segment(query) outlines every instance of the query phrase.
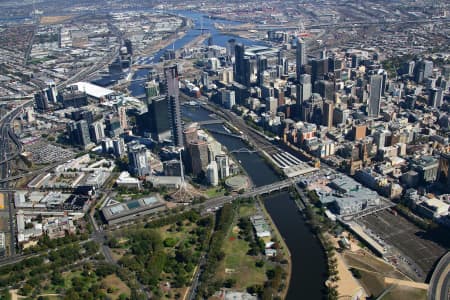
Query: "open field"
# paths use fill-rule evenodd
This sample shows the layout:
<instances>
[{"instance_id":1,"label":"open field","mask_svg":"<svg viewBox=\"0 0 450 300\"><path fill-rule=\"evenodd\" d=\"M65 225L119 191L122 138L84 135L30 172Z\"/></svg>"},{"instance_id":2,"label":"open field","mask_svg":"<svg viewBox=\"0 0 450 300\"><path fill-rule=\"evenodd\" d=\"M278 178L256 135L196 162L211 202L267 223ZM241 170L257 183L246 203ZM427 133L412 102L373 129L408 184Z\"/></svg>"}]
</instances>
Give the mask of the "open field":
<instances>
[{"instance_id":1,"label":"open field","mask_svg":"<svg viewBox=\"0 0 450 300\"><path fill-rule=\"evenodd\" d=\"M120 278L119 279L115 273L104 278L102 281L105 287L104 292L108 294L107 295L113 299L116 299L122 294L129 296L130 296L130 289ZM108 289L112 289L113 293L107 293Z\"/></svg>"},{"instance_id":2,"label":"open field","mask_svg":"<svg viewBox=\"0 0 450 300\"><path fill-rule=\"evenodd\" d=\"M357 269L361 275L360 282L368 294L375 297L379 297L383 292L387 291L382 299L409 299L416 300L426 299L426 290L419 288L409 287L397 285L392 286L392 284L386 282L386 277L409 281L408 278L389 264L363 250L360 250L356 252L344 251L342 255L348 267L351 268ZM414 282L410 281L413 286Z\"/></svg>"},{"instance_id":3,"label":"open field","mask_svg":"<svg viewBox=\"0 0 450 300\"><path fill-rule=\"evenodd\" d=\"M415 288L400 286L395 286L395 287L383 296L380 300L393 300L402 299L421 300L426 300L427 298L427 291L425 290Z\"/></svg>"},{"instance_id":4,"label":"open field","mask_svg":"<svg viewBox=\"0 0 450 300\"><path fill-rule=\"evenodd\" d=\"M40 24L45 25L56 24L61 23L65 21L69 20L73 18L74 17L70 15L68 16L45 16L41 17L40 22Z\"/></svg>"},{"instance_id":5,"label":"open field","mask_svg":"<svg viewBox=\"0 0 450 300\"><path fill-rule=\"evenodd\" d=\"M239 215L231 227L224 244L223 249L225 256L224 260L221 262L217 271L217 278L224 281L228 279L233 279L236 283L235 288L239 290L245 290L248 286L257 285L263 285L266 280L266 270L265 266L261 267L256 267L256 262L262 259L262 256L251 256L247 254L250 249L248 242L239 238L239 229L236 225L239 218L242 217L248 217L256 213L256 209L254 205L242 205L239 209Z\"/></svg>"}]
</instances>

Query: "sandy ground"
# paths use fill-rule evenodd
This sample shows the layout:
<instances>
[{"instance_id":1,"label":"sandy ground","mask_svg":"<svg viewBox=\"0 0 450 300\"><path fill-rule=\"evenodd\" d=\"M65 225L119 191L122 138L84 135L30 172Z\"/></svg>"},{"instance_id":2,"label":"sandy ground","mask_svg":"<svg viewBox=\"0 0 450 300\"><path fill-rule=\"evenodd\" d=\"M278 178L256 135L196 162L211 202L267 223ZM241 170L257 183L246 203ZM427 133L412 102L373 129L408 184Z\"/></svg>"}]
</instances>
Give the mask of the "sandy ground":
<instances>
[{"instance_id":1,"label":"sandy ground","mask_svg":"<svg viewBox=\"0 0 450 300\"><path fill-rule=\"evenodd\" d=\"M72 18L74 16L44 16L40 18L40 23L44 25L55 24L61 23Z\"/></svg>"},{"instance_id":2,"label":"sandy ground","mask_svg":"<svg viewBox=\"0 0 450 300\"><path fill-rule=\"evenodd\" d=\"M0 193L0 210L1 210L5 209L4 196L4 194L2 193Z\"/></svg>"},{"instance_id":3,"label":"sandy ground","mask_svg":"<svg viewBox=\"0 0 450 300\"><path fill-rule=\"evenodd\" d=\"M385 283L388 284L392 284L410 287L421 289L428 290L429 285L424 283L409 281L403 280L387 277L385 277Z\"/></svg>"},{"instance_id":4,"label":"sandy ground","mask_svg":"<svg viewBox=\"0 0 450 300\"><path fill-rule=\"evenodd\" d=\"M338 291L339 295L344 296L349 296L353 298L358 295L359 299L364 299L367 295L363 288L359 283L353 276L349 270L349 268L344 261L341 254L337 253L336 256L337 259L338 275L340 279L337 283L338 287Z\"/></svg>"}]
</instances>

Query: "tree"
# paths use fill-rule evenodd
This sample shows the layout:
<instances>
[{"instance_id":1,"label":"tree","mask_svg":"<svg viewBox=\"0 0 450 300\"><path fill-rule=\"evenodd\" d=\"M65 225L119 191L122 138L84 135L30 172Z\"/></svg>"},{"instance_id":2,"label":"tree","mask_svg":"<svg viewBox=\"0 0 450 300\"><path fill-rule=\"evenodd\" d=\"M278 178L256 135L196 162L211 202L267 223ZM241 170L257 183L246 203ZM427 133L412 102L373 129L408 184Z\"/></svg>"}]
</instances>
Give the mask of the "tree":
<instances>
[{"instance_id":1,"label":"tree","mask_svg":"<svg viewBox=\"0 0 450 300\"><path fill-rule=\"evenodd\" d=\"M236 284L236 279L232 278L228 278L230 279L226 279L224 283L224 287L229 288L233 288Z\"/></svg>"}]
</instances>

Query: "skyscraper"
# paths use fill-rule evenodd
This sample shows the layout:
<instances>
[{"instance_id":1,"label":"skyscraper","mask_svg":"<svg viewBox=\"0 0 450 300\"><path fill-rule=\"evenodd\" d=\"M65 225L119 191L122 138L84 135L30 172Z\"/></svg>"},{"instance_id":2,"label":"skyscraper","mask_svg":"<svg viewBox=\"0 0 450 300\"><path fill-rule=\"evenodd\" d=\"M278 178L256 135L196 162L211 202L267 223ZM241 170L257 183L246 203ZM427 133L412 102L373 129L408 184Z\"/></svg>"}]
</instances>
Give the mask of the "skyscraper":
<instances>
[{"instance_id":1,"label":"skyscraper","mask_svg":"<svg viewBox=\"0 0 450 300\"><path fill-rule=\"evenodd\" d=\"M322 122L323 120L323 125L328 126L326 127L331 128L333 125L333 119L334 107L334 103L331 101L328 100L324 102L323 115Z\"/></svg>"},{"instance_id":2,"label":"skyscraper","mask_svg":"<svg viewBox=\"0 0 450 300\"><path fill-rule=\"evenodd\" d=\"M208 183L213 186L217 186L219 182L218 169L218 167L216 161L212 161L207 167L206 175L207 177Z\"/></svg>"},{"instance_id":3,"label":"skyscraper","mask_svg":"<svg viewBox=\"0 0 450 300\"><path fill-rule=\"evenodd\" d=\"M296 58L296 73L297 79L299 79L301 74L302 74L302 68L306 63L305 44L303 40L301 39L297 39Z\"/></svg>"},{"instance_id":4,"label":"skyscraper","mask_svg":"<svg viewBox=\"0 0 450 300\"><path fill-rule=\"evenodd\" d=\"M381 100L382 88L383 76L381 75L371 75L370 78L370 90L369 97L368 106L367 110L368 116L375 117L379 115L380 111Z\"/></svg>"},{"instance_id":5,"label":"skyscraper","mask_svg":"<svg viewBox=\"0 0 450 300\"><path fill-rule=\"evenodd\" d=\"M170 128L168 116L169 107L168 104L168 97L158 96L160 97L155 97L149 100L148 109L148 116L150 120L150 131L153 139L159 141L163 140L170 137Z\"/></svg>"},{"instance_id":6,"label":"skyscraper","mask_svg":"<svg viewBox=\"0 0 450 300\"><path fill-rule=\"evenodd\" d=\"M219 175L220 179L224 179L230 176L230 172L229 159L227 155L217 155L215 158L216 161L218 166Z\"/></svg>"},{"instance_id":7,"label":"skyscraper","mask_svg":"<svg viewBox=\"0 0 450 300\"><path fill-rule=\"evenodd\" d=\"M222 104L225 108L230 109L236 104L235 95L235 91L225 89L221 91L222 99Z\"/></svg>"},{"instance_id":8,"label":"skyscraper","mask_svg":"<svg viewBox=\"0 0 450 300\"><path fill-rule=\"evenodd\" d=\"M44 90L34 93L35 103L37 111L44 112L48 110L49 110L49 106L47 94L45 90Z\"/></svg>"},{"instance_id":9,"label":"skyscraper","mask_svg":"<svg viewBox=\"0 0 450 300\"><path fill-rule=\"evenodd\" d=\"M443 90L440 88L432 88L434 89L430 89L428 102L429 106L431 106L434 108L438 108L442 105L443 99Z\"/></svg>"},{"instance_id":10,"label":"skyscraper","mask_svg":"<svg viewBox=\"0 0 450 300\"><path fill-rule=\"evenodd\" d=\"M52 102L53 103L57 103L58 91L55 82L52 80L51 80L46 83L47 84L47 88L46 90L48 98L48 100Z\"/></svg>"},{"instance_id":11,"label":"skyscraper","mask_svg":"<svg viewBox=\"0 0 450 300\"><path fill-rule=\"evenodd\" d=\"M132 142L128 144L128 149L129 169L130 173L136 176L140 177L145 176L150 174L150 166L147 157L147 150L145 146L140 144L137 142Z\"/></svg>"},{"instance_id":12,"label":"skyscraper","mask_svg":"<svg viewBox=\"0 0 450 300\"><path fill-rule=\"evenodd\" d=\"M257 59L257 82L259 86L265 85L264 84L264 71L267 69L268 65L267 58L264 56L258 56Z\"/></svg>"},{"instance_id":13,"label":"skyscraper","mask_svg":"<svg viewBox=\"0 0 450 300\"><path fill-rule=\"evenodd\" d=\"M89 125L89 129L91 140L98 144L99 143L105 138L104 125L100 120Z\"/></svg>"},{"instance_id":14,"label":"skyscraper","mask_svg":"<svg viewBox=\"0 0 450 300\"><path fill-rule=\"evenodd\" d=\"M175 146L182 147L183 145L183 128L181 118L181 113L179 99L179 92L178 69L177 65L173 65L164 69L165 78L167 87L167 94L169 117L169 123L171 131L172 140Z\"/></svg>"},{"instance_id":15,"label":"skyscraper","mask_svg":"<svg viewBox=\"0 0 450 300\"><path fill-rule=\"evenodd\" d=\"M209 162L208 144L206 141L198 140L194 140L189 143L188 146L190 166L192 168L192 172L194 176L198 176L202 171L205 172Z\"/></svg>"},{"instance_id":16,"label":"skyscraper","mask_svg":"<svg viewBox=\"0 0 450 300\"><path fill-rule=\"evenodd\" d=\"M227 45L226 54L230 57L234 58L235 54L236 40L234 39L229 39Z\"/></svg>"},{"instance_id":17,"label":"skyscraper","mask_svg":"<svg viewBox=\"0 0 450 300\"><path fill-rule=\"evenodd\" d=\"M118 111L120 126L123 130L128 129L128 122L127 118L126 107L124 106L120 106L119 108L118 106Z\"/></svg>"},{"instance_id":18,"label":"skyscraper","mask_svg":"<svg viewBox=\"0 0 450 300\"><path fill-rule=\"evenodd\" d=\"M235 48L234 49L234 79L241 84L246 85L245 75L245 71L246 67L245 66L246 62L244 61L245 55L245 49L244 45L240 44L236 44Z\"/></svg>"},{"instance_id":19,"label":"skyscraper","mask_svg":"<svg viewBox=\"0 0 450 300\"><path fill-rule=\"evenodd\" d=\"M76 126L78 137L78 143L85 148L92 143L91 142L89 131L88 123L84 120L79 120L81 121L76 122Z\"/></svg>"}]
</instances>

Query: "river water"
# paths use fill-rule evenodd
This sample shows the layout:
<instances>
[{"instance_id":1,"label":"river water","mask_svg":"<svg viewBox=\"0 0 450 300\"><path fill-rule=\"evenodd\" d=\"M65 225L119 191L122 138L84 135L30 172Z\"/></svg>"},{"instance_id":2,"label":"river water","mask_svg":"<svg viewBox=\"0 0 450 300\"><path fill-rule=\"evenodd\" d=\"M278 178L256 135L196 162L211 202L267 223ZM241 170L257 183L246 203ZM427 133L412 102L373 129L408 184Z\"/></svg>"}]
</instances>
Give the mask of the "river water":
<instances>
[{"instance_id":1,"label":"river water","mask_svg":"<svg viewBox=\"0 0 450 300\"><path fill-rule=\"evenodd\" d=\"M160 50L153 55L153 63L159 62L160 59L164 54L166 50L174 49L177 50L183 47L192 40L198 37L202 32L201 28L206 32L210 33L213 40L213 44L219 46L226 47L228 41L233 38L238 42L248 46L253 45L264 45L264 43L259 41L255 41L230 35L223 34L214 27L214 23L219 23L229 25L239 24L238 22L223 20L213 20L204 15L204 14L192 11L171 11L171 13L186 17L194 21L194 26L189 30L186 33L183 37L177 40L172 44ZM148 71L147 69L139 69L134 73L132 82L129 88L132 96L139 97L145 94L144 85L147 77Z\"/></svg>"},{"instance_id":2,"label":"river water","mask_svg":"<svg viewBox=\"0 0 450 300\"><path fill-rule=\"evenodd\" d=\"M264 198L264 202L267 210L283 237L291 253L292 267L291 280L287 296L287 300L300 300L305 299L309 300L322 299L324 295L324 283L326 279L326 272L327 268L325 255L318 239L309 229L302 216L298 211L295 203L289 196L289 192L281 192ZM279 177L257 153L243 153L233 153L234 157L238 160L256 186L266 185L278 181ZM212 133L216 140L226 147L230 151L247 147L245 143L239 139L234 137ZM210 112L198 107L188 107L184 106L182 112L184 116L193 121L200 121L209 119ZM222 125L216 124L214 125L207 125L203 127L225 132Z\"/></svg>"}]
</instances>

